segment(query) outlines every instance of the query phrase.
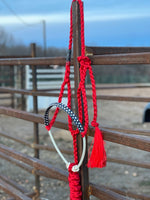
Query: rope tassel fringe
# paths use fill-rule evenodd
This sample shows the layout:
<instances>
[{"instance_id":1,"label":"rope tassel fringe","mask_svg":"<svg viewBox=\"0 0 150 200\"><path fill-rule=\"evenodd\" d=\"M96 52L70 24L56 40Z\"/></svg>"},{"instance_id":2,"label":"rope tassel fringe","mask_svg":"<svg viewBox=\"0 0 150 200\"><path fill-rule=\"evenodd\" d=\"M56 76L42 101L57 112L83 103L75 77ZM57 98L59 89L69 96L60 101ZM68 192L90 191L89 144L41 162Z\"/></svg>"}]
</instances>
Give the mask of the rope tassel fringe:
<instances>
[{"instance_id":1,"label":"rope tassel fringe","mask_svg":"<svg viewBox=\"0 0 150 200\"><path fill-rule=\"evenodd\" d=\"M95 133L94 138L92 144L94 141L93 148L91 153L92 154L88 156L91 158L89 158L87 166L91 168L102 168L106 166L106 154L104 146L104 142L102 136L102 134L98 126L96 127L95 128ZM91 147L89 150L89 155L90 153Z\"/></svg>"}]
</instances>

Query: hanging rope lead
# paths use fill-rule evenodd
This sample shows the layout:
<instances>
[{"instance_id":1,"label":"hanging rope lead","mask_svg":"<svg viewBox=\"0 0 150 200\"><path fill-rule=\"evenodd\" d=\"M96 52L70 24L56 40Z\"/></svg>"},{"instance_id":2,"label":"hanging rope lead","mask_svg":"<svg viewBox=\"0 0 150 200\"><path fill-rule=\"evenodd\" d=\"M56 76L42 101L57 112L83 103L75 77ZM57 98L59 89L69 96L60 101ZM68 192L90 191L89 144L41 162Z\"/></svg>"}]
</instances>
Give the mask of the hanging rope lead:
<instances>
[{"instance_id":1,"label":"hanging rope lead","mask_svg":"<svg viewBox=\"0 0 150 200\"><path fill-rule=\"evenodd\" d=\"M81 56L78 57L78 61L80 64L80 81L79 86L77 91L78 107L78 113L80 122L83 124L83 120L84 122L84 131L80 132L83 138L87 134L89 122L88 113L88 107L86 95L85 82L87 71L88 69L89 73L92 87L93 109L94 111L93 118L91 124L95 129L95 133L93 143L93 148L91 154L89 151L89 158L87 166L92 168L97 167L101 168L106 166L106 153L104 148L104 144L102 134L98 126L97 119L97 108L96 89L95 82L91 65L91 60L85 56L85 51L84 28L84 21L83 2L80 0L73 0L72 2L78 1L79 5L80 14L81 32ZM82 194L81 190L80 179L78 171L74 171L73 168L78 163L77 146L77 134L79 133L79 129L74 130L73 127L72 120L70 116L68 116L68 122L69 130L73 138L74 156L74 163L70 164L68 168L69 174L68 181L69 179L70 193L70 200L82 200ZM70 32L69 43L68 54L66 62L66 68L64 80L61 86L60 95L59 93L58 103L61 103L62 101L65 86L67 86L68 94L68 101L67 105L71 110L71 91L70 76L71 54L73 34L72 11L72 7L71 5L70 16ZM53 125L56 119L57 115L59 111L59 108L57 108L52 119L50 123L46 124L46 129L49 131ZM83 111L84 113L84 120L83 118ZM80 99L82 95L82 100ZM83 100L83 104L82 103ZM82 108L83 105L83 109Z\"/></svg>"}]
</instances>

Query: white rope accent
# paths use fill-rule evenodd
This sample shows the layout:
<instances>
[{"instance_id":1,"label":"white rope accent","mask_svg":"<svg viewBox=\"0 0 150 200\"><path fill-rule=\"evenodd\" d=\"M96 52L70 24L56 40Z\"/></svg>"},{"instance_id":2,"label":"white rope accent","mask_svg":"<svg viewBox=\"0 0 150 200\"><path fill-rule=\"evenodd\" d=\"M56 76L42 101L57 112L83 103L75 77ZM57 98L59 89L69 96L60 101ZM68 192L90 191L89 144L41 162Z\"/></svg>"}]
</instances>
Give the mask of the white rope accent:
<instances>
[{"instance_id":1,"label":"white rope accent","mask_svg":"<svg viewBox=\"0 0 150 200\"><path fill-rule=\"evenodd\" d=\"M68 162L59 149L55 141L51 132L52 131L48 131L50 138L57 152L63 161L66 165L67 168L67 170L70 164L70 162ZM73 166L72 169L73 172L78 172L80 167L82 164L85 156L86 148L86 137L83 137L83 149L80 161L79 161L78 165Z\"/></svg>"}]
</instances>

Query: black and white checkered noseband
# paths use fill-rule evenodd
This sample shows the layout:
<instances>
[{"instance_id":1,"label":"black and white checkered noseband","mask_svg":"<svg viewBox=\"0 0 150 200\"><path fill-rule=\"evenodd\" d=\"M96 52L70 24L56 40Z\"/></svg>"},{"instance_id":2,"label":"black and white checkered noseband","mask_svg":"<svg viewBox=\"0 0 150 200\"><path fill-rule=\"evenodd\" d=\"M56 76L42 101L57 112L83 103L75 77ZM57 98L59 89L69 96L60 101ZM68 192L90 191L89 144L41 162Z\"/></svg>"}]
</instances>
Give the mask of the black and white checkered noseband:
<instances>
[{"instance_id":1,"label":"black and white checkered noseband","mask_svg":"<svg viewBox=\"0 0 150 200\"><path fill-rule=\"evenodd\" d=\"M45 126L48 126L49 124L49 119L48 115L49 117L49 112L52 107L54 107L54 106L59 108L65 111L71 118L81 133L82 131L83 133L84 129L78 118L73 112L72 110L65 105L61 103L56 102L56 103L49 104L51 105L46 109L44 117L44 122Z\"/></svg>"}]
</instances>

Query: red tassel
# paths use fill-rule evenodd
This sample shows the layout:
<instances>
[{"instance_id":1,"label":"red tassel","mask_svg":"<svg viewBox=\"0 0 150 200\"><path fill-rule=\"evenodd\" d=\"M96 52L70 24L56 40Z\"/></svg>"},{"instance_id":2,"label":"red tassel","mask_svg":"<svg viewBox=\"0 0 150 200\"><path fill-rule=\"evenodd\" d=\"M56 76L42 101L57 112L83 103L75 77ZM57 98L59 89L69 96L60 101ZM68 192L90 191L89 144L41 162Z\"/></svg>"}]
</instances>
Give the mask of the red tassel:
<instances>
[{"instance_id":1,"label":"red tassel","mask_svg":"<svg viewBox=\"0 0 150 200\"><path fill-rule=\"evenodd\" d=\"M87 166L93 168L102 168L106 166L106 154L104 146L104 142L102 136L102 134L99 128L100 127L95 127L95 133L93 141L94 140L93 148L88 162Z\"/></svg>"}]
</instances>

